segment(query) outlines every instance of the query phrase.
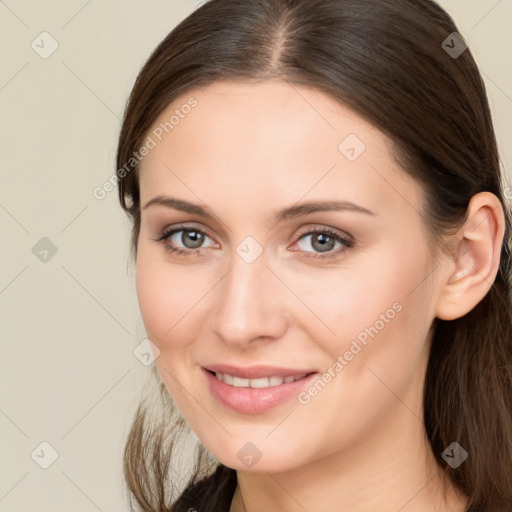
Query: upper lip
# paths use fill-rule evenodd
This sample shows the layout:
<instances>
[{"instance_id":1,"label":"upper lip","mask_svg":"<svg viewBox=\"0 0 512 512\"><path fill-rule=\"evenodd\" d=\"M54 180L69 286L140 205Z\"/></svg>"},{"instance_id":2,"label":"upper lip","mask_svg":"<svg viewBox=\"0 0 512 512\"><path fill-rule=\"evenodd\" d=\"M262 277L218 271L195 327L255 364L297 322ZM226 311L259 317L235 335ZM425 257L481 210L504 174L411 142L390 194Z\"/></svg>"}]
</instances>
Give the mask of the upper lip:
<instances>
[{"instance_id":1,"label":"upper lip","mask_svg":"<svg viewBox=\"0 0 512 512\"><path fill-rule=\"evenodd\" d=\"M226 374L236 377L249 379L253 379L277 376L283 377L290 376L296 376L313 373L316 373L316 370L306 369L295 369L280 367L262 365L246 367L235 366L227 364L216 364L212 365L204 366L205 369L219 373Z\"/></svg>"}]
</instances>

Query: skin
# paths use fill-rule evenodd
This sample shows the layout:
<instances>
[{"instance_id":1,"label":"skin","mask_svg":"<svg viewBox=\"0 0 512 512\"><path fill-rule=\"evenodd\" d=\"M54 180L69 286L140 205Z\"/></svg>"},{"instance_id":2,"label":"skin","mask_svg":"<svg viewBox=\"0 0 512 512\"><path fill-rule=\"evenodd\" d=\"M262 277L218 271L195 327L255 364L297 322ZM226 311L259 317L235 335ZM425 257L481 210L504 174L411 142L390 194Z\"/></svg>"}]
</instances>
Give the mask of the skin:
<instances>
[{"instance_id":1,"label":"skin","mask_svg":"<svg viewBox=\"0 0 512 512\"><path fill-rule=\"evenodd\" d=\"M140 175L141 205L162 194L206 206L216 217L209 219L156 204L142 210L136 269L137 295L147 334L160 351L156 366L174 402L203 444L222 463L237 470L238 484L230 511L317 511L342 509L350 512L465 511L466 499L447 483L445 488L425 434L422 413L422 394L433 318L454 319L467 313L484 297L496 276L504 230L504 214L498 199L490 193L480 193L471 200L468 219L451 241L451 252L434 259L421 216L422 188L393 161L390 142L382 133L341 104L317 90L273 80L251 84L221 82L189 92L172 102L154 124L155 128L192 96L199 102L143 159ZM402 308L306 406L294 398L261 414L241 414L222 405L210 392L200 366L224 362L243 365L266 364L325 372L360 334L398 301ZM375 212L371 215L350 211L318 212L274 223L271 215L285 207L311 200L347 200ZM163 230L181 223L206 234L201 250L194 247L194 239L174 235L169 244L198 254L191 257L175 255L155 240ZM328 227L355 242L349 250L339 243L332 246L330 259L314 258L324 252L307 230ZM367 148L355 161L349 161L337 147L350 134L356 134ZM235 249L249 235L265 250L253 263L246 263ZM236 454L250 441L263 456L250 468Z\"/></svg>"}]
</instances>

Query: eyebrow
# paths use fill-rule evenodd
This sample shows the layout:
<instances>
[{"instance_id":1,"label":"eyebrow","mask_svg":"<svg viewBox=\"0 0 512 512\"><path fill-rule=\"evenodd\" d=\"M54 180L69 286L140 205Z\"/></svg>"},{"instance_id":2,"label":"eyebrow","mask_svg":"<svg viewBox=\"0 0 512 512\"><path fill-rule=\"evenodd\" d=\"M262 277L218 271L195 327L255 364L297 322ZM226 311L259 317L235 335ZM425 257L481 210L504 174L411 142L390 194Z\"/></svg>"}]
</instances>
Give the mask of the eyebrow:
<instances>
[{"instance_id":1,"label":"eyebrow","mask_svg":"<svg viewBox=\"0 0 512 512\"><path fill-rule=\"evenodd\" d=\"M276 223L293 218L306 215L317 212L328 211L351 211L373 216L377 215L375 212L349 201L313 201L290 206L275 213L271 220ZM207 209L197 204L171 197L162 195L157 195L146 203L143 208L144 210L151 206L158 205L211 219L216 218Z\"/></svg>"}]
</instances>

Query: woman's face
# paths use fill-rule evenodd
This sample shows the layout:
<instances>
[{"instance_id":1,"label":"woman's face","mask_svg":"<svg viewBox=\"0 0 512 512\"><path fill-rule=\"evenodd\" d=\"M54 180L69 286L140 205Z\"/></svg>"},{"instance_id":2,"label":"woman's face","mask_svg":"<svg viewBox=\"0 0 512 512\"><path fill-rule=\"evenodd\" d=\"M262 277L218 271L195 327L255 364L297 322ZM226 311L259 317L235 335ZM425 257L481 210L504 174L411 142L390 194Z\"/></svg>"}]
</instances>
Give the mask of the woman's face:
<instances>
[{"instance_id":1,"label":"woman's face","mask_svg":"<svg viewBox=\"0 0 512 512\"><path fill-rule=\"evenodd\" d=\"M380 131L320 91L277 81L268 81L250 85L223 81L185 94L170 104L151 128L140 175L141 221L136 270L138 300L148 337L161 350L155 364L172 398L198 437L216 458L231 468L262 471L284 471L362 444L398 420L420 426L422 389L428 355L429 332L440 288L421 216L422 190L391 158L389 142ZM285 368L284 374L316 373L296 382L279 384L279 379L234 382L248 387L240 388L220 381L205 370L223 364L251 370L258 366ZM281 376L281 371L268 368L256 376ZM170 198L189 205L189 211L171 206ZM166 200L144 207L157 196Z\"/></svg>"}]
</instances>

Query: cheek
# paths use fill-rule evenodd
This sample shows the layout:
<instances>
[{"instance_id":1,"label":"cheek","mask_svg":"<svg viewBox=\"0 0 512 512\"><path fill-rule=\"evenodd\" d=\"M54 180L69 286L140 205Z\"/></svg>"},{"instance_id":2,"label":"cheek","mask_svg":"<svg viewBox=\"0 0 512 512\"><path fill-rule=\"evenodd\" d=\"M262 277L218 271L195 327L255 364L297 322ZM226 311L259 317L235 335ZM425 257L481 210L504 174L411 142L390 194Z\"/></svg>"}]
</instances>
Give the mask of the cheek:
<instances>
[{"instance_id":1,"label":"cheek","mask_svg":"<svg viewBox=\"0 0 512 512\"><path fill-rule=\"evenodd\" d=\"M155 268L149 264L149 260L145 256L143 251L139 251L136 267L136 288L139 307L148 337L160 347L158 341L161 337L161 333L164 332L164 325L165 312L162 305L166 304L161 278Z\"/></svg>"},{"instance_id":2,"label":"cheek","mask_svg":"<svg viewBox=\"0 0 512 512\"><path fill-rule=\"evenodd\" d=\"M138 255L136 266L136 288L140 311L148 337L159 346L160 350L165 350L165 340L170 339L173 332L173 327L178 320L186 294L190 293L187 288L183 288L177 280L175 275L161 260L142 248Z\"/></svg>"},{"instance_id":3,"label":"cheek","mask_svg":"<svg viewBox=\"0 0 512 512\"><path fill-rule=\"evenodd\" d=\"M169 393L180 410L187 411L189 406L179 383L187 382L186 367L183 363L187 356L186 349L191 340L187 334L187 312L192 307L187 304L193 304L195 294L192 287L181 282L180 273L170 268L169 264L153 253L141 249L138 255L136 267L136 288L140 311L148 338L157 346L160 351L159 357L155 361L158 371Z\"/></svg>"},{"instance_id":4,"label":"cheek","mask_svg":"<svg viewBox=\"0 0 512 512\"><path fill-rule=\"evenodd\" d=\"M341 354L343 367L339 374L342 378L337 380L340 400L348 400L356 411L363 404L373 404L375 410L394 401L390 388L400 397L421 385L422 372L428 356L428 335L432 317L432 305L426 277L430 271L430 262L427 254L416 251L414 257L406 252L390 254L388 258L381 259L379 266L358 283L342 301L342 309L336 318L338 329L336 342L329 344L328 351L333 363ZM363 416L364 406L360 410Z\"/></svg>"},{"instance_id":5,"label":"cheek","mask_svg":"<svg viewBox=\"0 0 512 512\"><path fill-rule=\"evenodd\" d=\"M163 355L167 352L186 346L195 338L191 333L206 323L204 319L209 298L208 293L219 277L196 267L194 263L182 265L171 264L163 253L141 246L136 265L136 288L140 311L148 337L158 346Z\"/></svg>"},{"instance_id":6,"label":"cheek","mask_svg":"<svg viewBox=\"0 0 512 512\"><path fill-rule=\"evenodd\" d=\"M356 381L373 365L387 371L391 366L398 365L406 371L418 364L433 317L433 304L428 288L428 277L432 269L429 254L419 239L388 247L386 251L375 253L351 268L317 277L314 282L306 280L302 281L301 296L307 299L307 305L321 320L315 317L306 328L311 333L314 322L322 335L315 338L318 344L328 355L332 364L340 356L344 356L351 368L348 374ZM390 378L394 379L393 372L389 372ZM400 371L394 374L399 377Z\"/></svg>"}]
</instances>

